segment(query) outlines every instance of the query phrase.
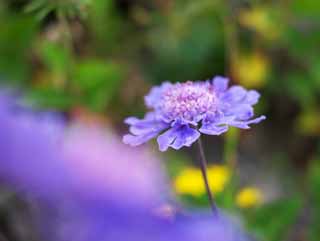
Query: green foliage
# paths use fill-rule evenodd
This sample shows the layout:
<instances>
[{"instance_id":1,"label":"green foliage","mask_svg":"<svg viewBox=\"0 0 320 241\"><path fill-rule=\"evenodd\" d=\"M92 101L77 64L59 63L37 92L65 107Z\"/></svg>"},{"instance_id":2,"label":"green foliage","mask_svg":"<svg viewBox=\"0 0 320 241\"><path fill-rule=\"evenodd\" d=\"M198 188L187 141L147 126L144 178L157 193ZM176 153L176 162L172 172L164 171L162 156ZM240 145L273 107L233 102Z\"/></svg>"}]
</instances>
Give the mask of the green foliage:
<instances>
[{"instance_id":1,"label":"green foliage","mask_svg":"<svg viewBox=\"0 0 320 241\"><path fill-rule=\"evenodd\" d=\"M302 1L298 0L294 0L292 4L292 9L294 13L304 17L315 17L319 18L320 10L320 3L319 1L311 0L306 0Z\"/></svg>"},{"instance_id":2,"label":"green foliage","mask_svg":"<svg viewBox=\"0 0 320 241\"><path fill-rule=\"evenodd\" d=\"M260 240L273 241L284 240L289 231L289 227L294 224L297 220L300 208L301 208L301 202L300 198L294 197L288 199L278 200L260 207L248 214L248 225L251 230L255 233Z\"/></svg>"},{"instance_id":3,"label":"green foliage","mask_svg":"<svg viewBox=\"0 0 320 241\"><path fill-rule=\"evenodd\" d=\"M91 33L94 39L94 43L97 49L97 53L100 54L105 52L109 53L119 48L119 41L123 38L128 38L126 31L128 30L124 25L120 17L115 8L115 1L111 0L97 0L92 2L88 12L88 25L89 23ZM124 51L121 48L120 51Z\"/></svg>"},{"instance_id":4,"label":"green foliage","mask_svg":"<svg viewBox=\"0 0 320 241\"><path fill-rule=\"evenodd\" d=\"M40 46L40 53L43 62L51 71L63 74L63 73L67 72L71 62L70 50L67 49L60 44L48 41L43 41Z\"/></svg>"},{"instance_id":5,"label":"green foliage","mask_svg":"<svg viewBox=\"0 0 320 241\"><path fill-rule=\"evenodd\" d=\"M207 5L204 5L199 8L193 9L193 2L183 6L183 8L178 10L171 15L163 19L164 23L154 29L148 36L150 40L149 45L150 45L155 57L149 70L157 82L168 79L172 81L181 81L191 79L196 79L200 76L205 78L210 76L212 72L222 72L224 60L223 53L223 43L222 39L223 35L221 31L216 13L212 10L208 10Z\"/></svg>"},{"instance_id":6,"label":"green foliage","mask_svg":"<svg viewBox=\"0 0 320 241\"><path fill-rule=\"evenodd\" d=\"M119 83L122 77L122 73L118 67L114 64L107 62L91 59L86 59L88 60L76 64L74 70L72 74L73 78L72 77L73 82L72 83L77 92L81 95L81 102L88 105L92 109L98 111L102 111L110 101L111 101L119 87Z\"/></svg>"},{"instance_id":7,"label":"green foliage","mask_svg":"<svg viewBox=\"0 0 320 241\"><path fill-rule=\"evenodd\" d=\"M29 49L35 37L37 26L31 17L12 15L4 14L6 15L0 15L0 29L1 27L0 36L0 73L3 78L9 81L18 82L22 80L27 80L29 76L31 67L29 63L30 59L30 54Z\"/></svg>"},{"instance_id":8,"label":"green foliage","mask_svg":"<svg viewBox=\"0 0 320 241\"><path fill-rule=\"evenodd\" d=\"M308 236L310 241L316 241L319 239L320 235L320 191L319 193L320 187L320 163L319 159L315 160L314 161L310 167L309 172L309 182L308 182L310 189L310 198L311 206L311 224L309 225L309 229Z\"/></svg>"},{"instance_id":9,"label":"green foliage","mask_svg":"<svg viewBox=\"0 0 320 241\"><path fill-rule=\"evenodd\" d=\"M71 107L75 100L74 97L69 95L63 91L52 87L47 87L43 88L35 88L28 92L26 99L31 105L34 105L38 107L47 108L61 110L67 111Z\"/></svg>"},{"instance_id":10,"label":"green foliage","mask_svg":"<svg viewBox=\"0 0 320 241\"><path fill-rule=\"evenodd\" d=\"M85 17L86 15L85 8L90 4L92 0L76 0L78 1L70 0L32 0L26 5L24 9L26 13L30 13L35 15L36 19L40 20L40 21L44 19L50 12L56 12L63 15L71 17Z\"/></svg>"},{"instance_id":11,"label":"green foliage","mask_svg":"<svg viewBox=\"0 0 320 241\"><path fill-rule=\"evenodd\" d=\"M76 105L85 106L95 111L103 111L117 92L120 81L123 77L123 73L116 64L110 62L92 58L87 58L84 60L79 60L75 61L69 49L58 43L47 41L43 41L40 45L39 54L46 67L48 79L45 84L31 90L29 97L39 102L43 106L66 110Z\"/></svg>"}]
</instances>

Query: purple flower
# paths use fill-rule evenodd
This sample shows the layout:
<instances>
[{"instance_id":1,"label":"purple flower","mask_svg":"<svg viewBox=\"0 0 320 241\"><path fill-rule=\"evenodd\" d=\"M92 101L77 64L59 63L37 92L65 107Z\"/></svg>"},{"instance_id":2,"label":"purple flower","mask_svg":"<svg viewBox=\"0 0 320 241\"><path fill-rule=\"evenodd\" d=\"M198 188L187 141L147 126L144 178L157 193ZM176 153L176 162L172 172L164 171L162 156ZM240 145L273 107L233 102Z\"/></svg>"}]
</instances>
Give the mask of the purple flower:
<instances>
[{"instance_id":1,"label":"purple flower","mask_svg":"<svg viewBox=\"0 0 320 241\"><path fill-rule=\"evenodd\" d=\"M28 109L22 108L13 98L6 95L0 95L0 153L1 157L0 180L11 185L18 191L23 191L29 193L33 193L44 198L49 196L56 195L64 192L67 186L62 184L69 182L63 163L62 153L58 149L59 143L62 141L64 126L61 116L47 113L40 113L36 114Z\"/></svg>"},{"instance_id":2,"label":"purple flower","mask_svg":"<svg viewBox=\"0 0 320 241\"><path fill-rule=\"evenodd\" d=\"M196 214L185 215L172 213L169 217L158 210L160 206L167 203L168 193L168 187L156 157L144 149L132 149L121 143L116 136L107 130L97 127L88 127L78 124L67 125L60 117L53 114L45 114L35 113L20 107L0 95L0 152L1 156L0 181L21 193L33 197L38 208L35 216L39 223L45 240L66 241L113 241L117 240L126 241L173 241L177 240L190 241L206 241L210 240L223 241L243 241L245 237L232 223L223 217L216 218L205 214Z\"/></svg>"},{"instance_id":3,"label":"purple flower","mask_svg":"<svg viewBox=\"0 0 320 241\"><path fill-rule=\"evenodd\" d=\"M49 200L62 197L66 194L85 201L96 199L107 201L122 200L129 206L152 206L159 205L165 197L166 184L160 163L156 157L145 149L132 149L123 144L110 130L106 131L100 127L88 127L75 123L67 124L60 115L52 113L37 113L18 105L13 98L0 95L0 152L1 156L0 181L13 187L16 191L31 194L38 198ZM137 197L128 199L128 195Z\"/></svg>"},{"instance_id":4,"label":"purple flower","mask_svg":"<svg viewBox=\"0 0 320 241\"><path fill-rule=\"evenodd\" d=\"M153 87L150 92L145 98L145 104L150 110L142 120L134 117L129 117L124 122L130 126L130 134L123 136L123 142L133 146L138 146L157 136L160 151L165 151L170 147L175 149L179 149L184 146L190 147L202 134L215 135L220 135L228 130L229 126L232 126L243 129L250 129L249 125L258 123L266 118L263 116L254 118L254 111L252 106L258 102L260 95L257 91L253 90L248 91L240 86L233 86L228 89L228 79L223 77L218 76L211 81L206 81L178 83L173 84L168 82L164 83L160 86Z\"/></svg>"},{"instance_id":5,"label":"purple flower","mask_svg":"<svg viewBox=\"0 0 320 241\"><path fill-rule=\"evenodd\" d=\"M61 147L65 160L64 161L65 169L68 170L68 174L72 180L72 190L80 195L82 199L87 200L97 199L112 202L121 200L128 206L140 206L152 208L162 203L168 196L168 188L163 170L157 157L147 150L143 148L134 149L126 147L110 129L106 131L100 127L88 127L73 124L67 131Z\"/></svg>"}]
</instances>

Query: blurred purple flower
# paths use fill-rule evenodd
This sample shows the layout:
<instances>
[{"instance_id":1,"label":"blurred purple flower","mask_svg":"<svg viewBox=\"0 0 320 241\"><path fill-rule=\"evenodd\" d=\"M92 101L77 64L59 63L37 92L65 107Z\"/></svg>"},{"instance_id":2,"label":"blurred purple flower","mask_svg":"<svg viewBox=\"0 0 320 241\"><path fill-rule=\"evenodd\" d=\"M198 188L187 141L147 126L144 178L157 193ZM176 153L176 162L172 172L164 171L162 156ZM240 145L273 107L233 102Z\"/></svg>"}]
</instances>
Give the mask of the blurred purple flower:
<instances>
[{"instance_id":1,"label":"blurred purple flower","mask_svg":"<svg viewBox=\"0 0 320 241\"><path fill-rule=\"evenodd\" d=\"M68 182L66 173L62 160L62 154L58 148L63 136L64 124L60 116L47 113L40 113L36 115L33 112L18 105L14 99L7 95L1 95L0 98L0 153L1 157L0 180L13 185L16 189L30 193L35 193L39 196L56 195L59 193L63 193L66 186L61 184Z\"/></svg>"},{"instance_id":2,"label":"blurred purple flower","mask_svg":"<svg viewBox=\"0 0 320 241\"><path fill-rule=\"evenodd\" d=\"M154 207L161 204L163 200L167 198L167 188L164 175L160 163L155 156L145 149L138 149L134 150L125 146L110 130L106 131L98 127L86 127L79 125L75 125L68 129L63 145L63 151L65 159L65 169L69 171L69 175L72 179L74 190L86 199L91 199L91 198L109 201L122 200L128 205L130 204Z\"/></svg>"},{"instance_id":3,"label":"blurred purple flower","mask_svg":"<svg viewBox=\"0 0 320 241\"><path fill-rule=\"evenodd\" d=\"M0 177L1 182L12 187L17 191L33 196L38 202L39 210L39 224L46 239L58 241L113 241L117 240L126 241L195 241L239 241L246 240L245 236L223 217L216 218L204 215L190 215L172 214L170 218L154 210L160 207L168 196L168 191L161 168L155 156L142 149L131 149L124 145L111 133L97 127L88 128L81 125L67 126L59 116L52 114L45 114L35 113L25 109L14 103L12 99L0 96L0 152L1 156Z\"/></svg>"},{"instance_id":4,"label":"blurred purple flower","mask_svg":"<svg viewBox=\"0 0 320 241\"><path fill-rule=\"evenodd\" d=\"M165 151L170 147L178 150L184 146L190 146L199 138L201 134L215 135L219 135L227 131L229 126L233 126L243 129L250 129L249 125L258 123L266 118L263 116L254 118L254 111L252 106L258 102L260 95L257 91L253 90L248 91L240 86L233 86L228 89L228 79L223 77L218 76L211 81L206 81L178 83L173 84L168 82L163 83L161 86L153 87L150 92L145 98L145 105L152 110L147 113L143 119L139 119L134 117L130 117L125 120L126 124L130 125L130 134L123 136L123 142L133 146L138 146L157 136L160 151Z\"/></svg>"}]
</instances>

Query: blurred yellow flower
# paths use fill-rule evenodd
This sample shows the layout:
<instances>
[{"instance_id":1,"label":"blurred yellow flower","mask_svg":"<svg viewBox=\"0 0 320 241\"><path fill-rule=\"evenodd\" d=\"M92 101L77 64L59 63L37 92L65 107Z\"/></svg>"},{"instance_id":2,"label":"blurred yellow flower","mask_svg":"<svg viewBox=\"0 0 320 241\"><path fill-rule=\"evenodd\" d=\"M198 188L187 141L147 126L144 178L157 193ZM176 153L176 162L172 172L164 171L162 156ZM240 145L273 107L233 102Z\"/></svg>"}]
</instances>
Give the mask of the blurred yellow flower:
<instances>
[{"instance_id":1,"label":"blurred yellow flower","mask_svg":"<svg viewBox=\"0 0 320 241\"><path fill-rule=\"evenodd\" d=\"M250 208L259 205L262 201L262 194L260 190L256 188L252 187L247 187L239 191L236 197L236 203L239 207L244 208Z\"/></svg>"},{"instance_id":2,"label":"blurred yellow flower","mask_svg":"<svg viewBox=\"0 0 320 241\"><path fill-rule=\"evenodd\" d=\"M311 108L313 109L304 110L299 116L296 122L297 130L302 134L308 136L319 136L320 134L320 121L319 123L320 117L320 111L315 108Z\"/></svg>"},{"instance_id":3,"label":"blurred yellow flower","mask_svg":"<svg viewBox=\"0 0 320 241\"><path fill-rule=\"evenodd\" d=\"M201 196L205 191L205 187L203 181L201 172L199 169L191 167L187 167L189 168L184 169L176 178L174 181L174 187L177 193L182 194L189 194L195 196Z\"/></svg>"},{"instance_id":4,"label":"blurred yellow flower","mask_svg":"<svg viewBox=\"0 0 320 241\"><path fill-rule=\"evenodd\" d=\"M213 165L209 167L208 167L207 171L209 184L210 188L213 193L218 193L223 191L231 176L230 171L228 167L223 165Z\"/></svg>"},{"instance_id":5,"label":"blurred yellow flower","mask_svg":"<svg viewBox=\"0 0 320 241\"><path fill-rule=\"evenodd\" d=\"M201 196L206 192L201 170L197 168L190 167L185 169L178 175L174 181L174 188L178 194L188 194L194 196ZM229 169L225 166L221 165L215 165L208 167L207 171L209 183L211 189L213 193L218 193L223 191L226 185L230 178L230 173Z\"/></svg>"},{"instance_id":6,"label":"blurred yellow flower","mask_svg":"<svg viewBox=\"0 0 320 241\"><path fill-rule=\"evenodd\" d=\"M239 22L244 26L255 31L260 34L264 37L269 40L273 40L277 38L279 35L279 26L275 21L274 16L271 16L271 10L265 7L256 7L252 9L241 10L239 17Z\"/></svg>"},{"instance_id":7,"label":"blurred yellow flower","mask_svg":"<svg viewBox=\"0 0 320 241\"><path fill-rule=\"evenodd\" d=\"M237 59L234 60L233 68L233 72L236 76L239 81L239 83L247 88L259 88L264 86L265 84L267 75L269 71L269 62L266 56L265 56L261 53L257 52L249 55L245 55L241 56Z\"/></svg>"}]
</instances>

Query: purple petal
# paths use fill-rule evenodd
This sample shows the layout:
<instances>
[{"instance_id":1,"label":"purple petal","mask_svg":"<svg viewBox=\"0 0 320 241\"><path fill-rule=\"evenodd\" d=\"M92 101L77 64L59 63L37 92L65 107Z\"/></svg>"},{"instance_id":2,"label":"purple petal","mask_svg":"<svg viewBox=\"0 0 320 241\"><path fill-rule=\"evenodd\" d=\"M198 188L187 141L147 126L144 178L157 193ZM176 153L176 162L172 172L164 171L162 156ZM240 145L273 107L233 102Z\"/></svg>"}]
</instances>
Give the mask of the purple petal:
<instances>
[{"instance_id":1,"label":"purple petal","mask_svg":"<svg viewBox=\"0 0 320 241\"><path fill-rule=\"evenodd\" d=\"M202 133L210 135L220 135L228 130L228 126L226 125L207 124L205 124L198 130Z\"/></svg>"},{"instance_id":2,"label":"purple petal","mask_svg":"<svg viewBox=\"0 0 320 241\"><path fill-rule=\"evenodd\" d=\"M248 129L250 128L249 124L256 124L266 119L266 117L265 116L261 116L259 117L258 117L254 119L246 121L236 120L233 121L229 123L232 126L237 127L243 129Z\"/></svg>"},{"instance_id":3,"label":"purple petal","mask_svg":"<svg viewBox=\"0 0 320 241\"><path fill-rule=\"evenodd\" d=\"M156 136L163 130L169 127L169 125L163 121L157 120L156 116L152 111L151 113L147 113L144 119L139 119L134 117L130 117L125 120L125 123L130 125L129 129L131 134L128 134L123 137L123 142L132 146L137 146L142 144L148 141Z\"/></svg>"},{"instance_id":4,"label":"purple petal","mask_svg":"<svg viewBox=\"0 0 320 241\"><path fill-rule=\"evenodd\" d=\"M157 138L157 140L159 147L160 151L165 152L168 148L173 142L176 138L177 134L177 130L175 128L171 128L165 132Z\"/></svg>"},{"instance_id":5,"label":"purple petal","mask_svg":"<svg viewBox=\"0 0 320 241\"><path fill-rule=\"evenodd\" d=\"M169 146L177 150L185 146L189 147L190 146L199 138L200 134L197 130L191 128L187 125L182 125L180 126L176 125L158 137L157 141L158 141L160 151L166 151L169 147Z\"/></svg>"},{"instance_id":6,"label":"purple petal","mask_svg":"<svg viewBox=\"0 0 320 241\"><path fill-rule=\"evenodd\" d=\"M124 135L123 138L123 143L133 146L137 146L145 143L156 136L160 132L149 132L151 133L146 133L142 135L137 135L137 136L129 134Z\"/></svg>"},{"instance_id":7,"label":"purple petal","mask_svg":"<svg viewBox=\"0 0 320 241\"><path fill-rule=\"evenodd\" d=\"M226 90L228 86L229 79L221 76L216 76L215 78L214 76L213 82L214 90L217 92L222 92L226 91Z\"/></svg>"},{"instance_id":8,"label":"purple petal","mask_svg":"<svg viewBox=\"0 0 320 241\"><path fill-rule=\"evenodd\" d=\"M228 89L224 95L223 94L222 100L231 103L236 103L241 101L244 100L245 96L246 96L247 92L243 87L239 86L234 86Z\"/></svg>"},{"instance_id":9,"label":"purple petal","mask_svg":"<svg viewBox=\"0 0 320 241\"><path fill-rule=\"evenodd\" d=\"M263 115L261 116L251 120L247 121L247 124L257 124L262 121L266 119L266 116Z\"/></svg>"},{"instance_id":10,"label":"purple petal","mask_svg":"<svg viewBox=\"0 0 320 241\"><path fill-rule=\"evenodd\" d=\"M0 143L1 162L0 175L3 182L13 186L19 191L29 192L45 198L59 195L67 190L67 184L71 181L66 175L64 168L64 155L59 151L61 148L60 144L64 135L65 126L60 117L52 115L52 119L50 115L40 114L36 115L28 110L24 110L21 106L17 107L9 101L6 104L0 96L0 124L1 128Z\"/></svg>"},{"instance_id":11,"label":"purple petal","mask_svg":"<svg viewBox=\"0 0 320 241\"><path fill-rule=\"evenodd\" d=\"M133 125L131 125L129 129L130 132L135 135L141 135L153 132L157 132L157 133L168 127L168 124L165 123L160 121L143 121L143 120Z\"/></svg>"},{"instance_id":12,"label":"purple petal","mask_svg":"<svg viewBox=\"0 0 320 241\"><path fill-rule=\"evenodd\" d=\"M253 90L249 90L251 91L248 91L246 96L245 101L246 104L255 105L258 101L260 97L260 95L257 91Z\"/></svg>"},{"instance_id":13,"label":"purple petal","mask_svg":"<svg viewBox=\"0 0 320 241\"><path fill-rule=\"evenodd\" d=\"M168 82L164 82L162 85L151 88L150 92L146 95L144 99L145 101L145 105L150 108L157 108L159 104L162 94L166 89L172 85L172 84Z\"/></svg>"},{"instance_id":14,"label":"purple petal","mask_svg":"<svg viewBox=\"0 0 320 241\"><path fill-rule=\"evenodd\" d=\"M200 127L199 131L205 134L214 135L220 135L228 130L228 125L227 125L230 121L234 119L234 117L233 116L229 117L224 116L223 113L219 113L219 112L214 115L209 115L203 120L201 128Z\"/></svg>"},{"instance_id":15,"label":"purple petal","mask_svg":"<svg viewBox=\"0 0 320 241\"><path fill-rule=\"evenodd\" d=\"M221 98L222 102L230 103L231 104L235 104L237 103L242 104L255 105L258 101L260 97L260 95L257 91L253 90L248 91L242 87L240 86L234 86L225 92L225 93Z\"/></svg>"},{"instance_id":16,"label":"purple petal","mask_svg":"<svg viewBox=\"0 0 320 241\"><path fill-rule=\"evenodd\" d=\"M129 117L125 119L124 122L124 123L129 125L133 125L141 121L141 120L135 117Z\"/></svg>"},{"instance_id":17,"label":"purple petal","mask_svg":"<svg viewBox=\"0 0 320 241\"><path fill-rule=\"evenodd\" d=\"M186 125L180 129L177 137L171 146L175 149L177 150L184 146L190 147L200 136L200 133L196 130Z\"/></svg>"},{"instance_id":18,"label":"purple petal","mask_svg":"<svg viewBox=\"0 0 320 241\"><path fill-rule=\"evenodd\" d=\"M236 107L231 108L228 114L234 115L236 119L243 120L247 120L253 117L254 115L254 111L252 106L247 104L242 104L238 105L234 106Z\"/></svg>"}]
</instances>

